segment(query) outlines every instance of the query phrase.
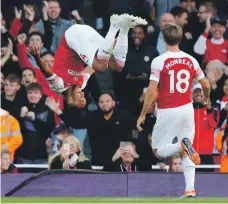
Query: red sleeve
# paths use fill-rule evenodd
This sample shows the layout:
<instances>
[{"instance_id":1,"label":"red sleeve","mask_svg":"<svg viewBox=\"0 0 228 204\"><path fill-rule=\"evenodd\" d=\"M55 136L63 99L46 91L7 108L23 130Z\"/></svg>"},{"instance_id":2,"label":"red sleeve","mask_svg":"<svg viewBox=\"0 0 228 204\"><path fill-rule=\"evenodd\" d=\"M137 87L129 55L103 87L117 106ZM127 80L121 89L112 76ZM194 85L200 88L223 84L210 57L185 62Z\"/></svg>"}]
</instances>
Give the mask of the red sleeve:
<instances>
[{"instance_id":1,"label":"red sleeve","mask_svg":"<svg viewBox=\"0 0 228 204\"><path fill-rule=\"evenodd\" d=\"M20 19L14 18L13 22L11 24L9 31L10 34L16 39L17 36L19 32L22 27L22 22L21 24Z\"/></svg>"},{"instance_id":2,"label":"red sleeve","mask_svg":"<svg viewBox=\"0 0 228 204\"><path fill-rule=\"evenodd\" d=\"M56 101L60 101L60 108L63 109L63 98L64 97L60 96L54 92L50 89L49 84L47 80L44 76L40 70L41 69L36 68L38 69L35 68L36 76L37 82L42 86L43 92L44 94L48 96L52 96Z\"/></svg>"},{"instance_id":3,"label":"red sleeve","mask_svg":"<svg viewBox=\"0 0 228 204\"><path fill-rule=\"evenodd\" d=\"M208 32L204 32L202 35L206 38L208 38L209 33Z\"/></svg>"},{"instance_id":4,"label":"red sleeve","mask_svg":"<svg viewBox=\"0 0 228 204\"><path fill-rule=\"evenodd\" d=\"M20 66L22 70L23 69L27 67L33 68L33 67L28 58L27 51L27 49L26 44L17 44L18 55L19 63Z\"/></svg>"}]
</instances>

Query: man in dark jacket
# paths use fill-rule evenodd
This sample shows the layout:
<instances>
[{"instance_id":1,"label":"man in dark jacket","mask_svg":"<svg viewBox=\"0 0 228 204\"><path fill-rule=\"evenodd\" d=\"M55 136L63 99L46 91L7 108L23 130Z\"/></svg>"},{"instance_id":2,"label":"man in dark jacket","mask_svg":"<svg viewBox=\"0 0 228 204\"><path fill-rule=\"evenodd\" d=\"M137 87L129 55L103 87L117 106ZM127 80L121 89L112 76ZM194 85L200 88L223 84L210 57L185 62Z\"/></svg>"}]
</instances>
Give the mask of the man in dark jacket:
<instances>
[{"instance_id":1,"label":"man in dark jacket","mask_svg":"<svg viewBox=\"0 0 228 204\"><path fill-rule=\"evenodd\" d=\"M116 150L119 146L121 141L126 141L129 137L129 136L136 126L136 118L132 117L126 113L116 109L116 103L112 94L108 93L103 93L99 98L99 110L89 113L85 116L81 115L79 111L76 117L72 120L63 112L59 109L57 104L53 99L48 99L47 105L59 115L64 122L73 128L87 128L91 148L92 162L93 165L104 165L109 163Z\"/></svg>"},{"instance_id":2,"label":"man in dark jacket","mask_svg":"<svg viewBox=\"0 0 228 204\"><path fill-rule=\"evenodd\" d=\"M41 86L37 83L31 83L27 88L27 97L30 103L26 106L22 107L20 117L21 115L21 131L23 135L23 142L22 146L18 149L17 154L17 162L22 163L32 164L37 163L47 163L46 140L50 137L51 133L55 126L55 121L54 114L45 104L46 100L46 96L42 95L42 91Z\"/></svg>"},{"instance_id":3,"label":"man in dark jacket","mask_svg":"<svg viewBox=\"0 0 228 204\"><path fill-rule=\"evenodd\" d=\"M154 58L158 56L158 54L155 47L150 46L145 42L146 31L145 27L141 26L136 26L132 31L131 38L128 49L128 53L126 58L126 62L122 73L113 73L114 79L114 87L115 95L119 101L121 106L124 110L128 110L132 114L137 116L141 110L141 106L139 100L144 87L147 87L149 83L149 79L151 67L151 63Z\"/></svg>"}]
</instances>

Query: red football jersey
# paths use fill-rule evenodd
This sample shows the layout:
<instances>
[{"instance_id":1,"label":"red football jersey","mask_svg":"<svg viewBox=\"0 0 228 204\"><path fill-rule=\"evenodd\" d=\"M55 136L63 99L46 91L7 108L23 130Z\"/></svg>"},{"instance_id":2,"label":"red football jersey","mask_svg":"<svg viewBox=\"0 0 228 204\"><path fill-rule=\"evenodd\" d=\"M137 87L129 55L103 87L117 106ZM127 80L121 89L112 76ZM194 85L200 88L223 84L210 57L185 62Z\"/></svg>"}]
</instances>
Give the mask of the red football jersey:
<instances>
[{"instance_id":1,"label":"red football jersey","mask_svg":"<svg viewBox=\"0 0 228 204\"><path fill-rule=\"evenodd\" d=\"M84 69L84 63L74 50L71 49L68 45L65 39L65 36L63 36L59 47L56 52L55 57L55 61L53 69L54 73L56 74L64 80L65 86L69 86L73 84L78 84L82 77L81 73Z\"/></svg>"},{"instance_id":2,"label":"red football jersey","mask_svg":"<svg viewBox=\"0 0 228 204\"><path fill-rule=\"evenodd\" d=\"M153 80L159 82L158 91L158 108L161 109L172 108L181 106L187 104L191 102L191 96L192 80L195 75L199 80L205 77L196 59L186 53L182 52L183 51L177 52L171 52L169 51L159 56L152 61L151 68L151 73L150 80Z\"/></svg>"}]
</instances>

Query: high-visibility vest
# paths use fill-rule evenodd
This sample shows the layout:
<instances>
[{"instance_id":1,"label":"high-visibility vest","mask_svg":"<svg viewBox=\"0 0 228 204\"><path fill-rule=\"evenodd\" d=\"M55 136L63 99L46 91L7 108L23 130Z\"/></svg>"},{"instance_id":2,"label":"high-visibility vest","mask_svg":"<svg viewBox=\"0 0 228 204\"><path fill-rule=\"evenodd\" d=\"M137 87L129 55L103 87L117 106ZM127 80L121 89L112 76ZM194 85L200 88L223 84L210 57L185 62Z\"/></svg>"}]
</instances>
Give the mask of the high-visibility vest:
<instances>
[{"instance_id":1,"label":"high-visibility vest","mask_svg":"<svg viewBox=\"0 0 228 204\"><path fill-rule=\"evenodd\" d=\"M22 143L22 135L21 133L19 124L17 120L7 112L0 108L0 119L1 117L0 123L0 127L1 133L0 131L1 141L1 151L3 150L7 150L10 152L12 161L14 158L14 154L16 150Z\"/></svg>"},{"instance_id":2,"label":"high-visibility vest","mask_svg":"<svg viewBox=\"0 0 228 204\"><path fill-rule=\"evenodd\" d=\"M222 140L224 132L225 131L220 131L216 138L216 147L222 156L221 157L221 165L220 172L224 172L228 173L228 157L227 153L228 149L228 142L225 140L222 144Z\"/></svg>"}]
</instances>

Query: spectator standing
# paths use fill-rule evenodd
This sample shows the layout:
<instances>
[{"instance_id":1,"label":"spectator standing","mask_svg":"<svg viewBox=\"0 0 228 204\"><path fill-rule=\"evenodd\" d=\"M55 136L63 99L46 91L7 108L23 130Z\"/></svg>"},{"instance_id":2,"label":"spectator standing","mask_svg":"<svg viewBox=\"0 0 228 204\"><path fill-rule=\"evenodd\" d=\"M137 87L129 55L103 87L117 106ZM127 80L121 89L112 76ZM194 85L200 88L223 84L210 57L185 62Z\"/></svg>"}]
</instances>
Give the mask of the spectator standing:
<instances>
[{"instance_id":1,"label":"spectator standing","mask_svg":"<svg viewBox=\"0 0 228 204\"><path fill-rule=\"evenodd\" d=\"M155 5L156 19L157 20L155 20L157 24L159 24L159 20L162 15L168 12L174 7L180 5L180 0L155 0L154 7Z\"/></svg>"},{"instance_id":2,"label":"spectator standing","mask_svg":"<svg viewBox=\"0 0 228 204\"><path fill-rule=\"evenodd\" d=\"M220 102L221 100L224 95L223 87L225 83L225 82L228 78L227 72L228 68L222 62L218 60L211 60L206 66L205 72L208 79L210 83L211 87L211 99L212 105L215 105L218 99Z\"/></svg>"},{"instance_id":3,"label":"spectator standing","mask_svg":"<svg viewBox=\"0 0 228 204\"><path fill-rule=\"evenodd\" d=\"M181 41L179 45L180 47L180 49L189 54L192 55L194 54L193 47L194 43L192 35L190 32L188 32L184 29L185 27L188 23L187 18L188 20L188 12L185 8L178 6L176 6L171 9L170 13L174 16L176 24L180 26L183 30L183 36Z\"/></svg>"},{"instance_id":4,"label":"spectator standing","mask_svg":"<svg viewBox=\"0 0 228 204\"><path fill-rule=\"evenodd\" d=\"M19 77L21 73L17 60L18 62L18 58L14 55L13 50L13 42L9 39L7 34L2 35L1 33L1 63L0 61L1 67L1 71L5 77L12 73L18 75Z\"/></svg>"},{"instance_id":5,"label":"spectator standing","mask_svg":"<svg viewBox=\"0 0 228 204\"><path fill-rule=\"evenodd\" d=\"M192 30L194 34L193 33L194 38L198 39L201 34L203 33L207 26L207 19L209 19L209 20L216 17L217 13L217 9L216 8L212 3L213 2L206 2L208 1L201 3L198 10L198 16L200 24L198 26L197 24L197 29L194 29Z\"/></svg>"},{"instance_id":6,"label":"spectator standing","mask_svg":"<svg viewBox=\"0 0 228 204\"><path fill-rule=\"evenodd\" d=\"M113 73L114 79L113 77L115 95L118 99L120 103L121 108L130 112L130 114L137 116L141 110L141 106L139 101L139 97L140 97L144 87L147 87L149 83L150 67L153 59L158 56L158 54L155 48L147 44L145 39L146 31L145 27L141 26L136 26L132 31L131 35L131 39L129 44L127 56L125 65L121 73ZM122 83L120 82L122 78Z\"/></svg>"},{"instance_id":7,"label":"spectator standing","mask_svg":"<svg viewBox=\"0 0 228 204\"><path fill-rule=\"evenodd\" d=\"M17 149L21 146L22 142L22 137L19 124L17 120L6 111L0 108L1 123L0 127L1 131L1 151L7 150L8 151L9 151L11 161L15 160L14 159L14 154Z\"/></svg>"},{"instance_id":8,"label":"spectator standing","mask_svg":"<svg viewBox=\"0 0 228 204\"><path fill-rule=\"evenodd\" d=\"M60 41L66 30L72 25L72 21L63 19L60 17L61 9L59 1L55 0L51 0L47 2L45 0L44 2L44 6L42 11L43 13L43 20L40 20L35 26L38 30L40 32L47 38L48 38L47 41L51 40L51 45L50 49L53 53L54 52L56 51L60 43Z\"/></svg>"},{"instance_id":9,"label":"spectator standing","mask_svg":"<svg viewBox=\"0 0 228 204\"><path fill-rule=\"evenodd\" d=\"M12 161L10 156L10 152L6 150L2 151L1 152L1 174L9 173L13 173L14 174L18 173L16 166L12 164Z\"/></svg>"},{"instance_id":10,"label":"spectator standing","mask_svg":"<svg viewBox=\"0 0 228 204\"><path fill-rule=\"evenodd\" d=\"M42 87L43 93L46 95L54 97L55 99L60 101L61 107L62 109L63 107L63 97L62 97L58 95L50 89L48 82L43 74L37 65L36 61L33 62L36 62L32 64L28 54L27 56L27 47L25 43L26 41L26 35L24 34L20 34L17 39L18 39L18 43L17 45L19 61L20 66L23 71L22 72L22 80L23 84L26 88L30 83L35 82L39 83ZM42 39L42 35L36 32L37 33L34 33L30 34L30 38L28 45L34 45L34 43L39 46L43 45ZM42 57L46 60L46 63L48 67L52 68L54 61L54 59L49 52L45 52L44 48ZM34 60L33 56L31 54L32 60ZM34 39L32 41L32 37L33 35Z\"/></svg>"},{"instance_id":11,"label":"spectator standing","mask_svg":"<svg viewBox=\"0 0 228 204\"><path fill-rule=\"evenodd\" d=\"M157 45L156 47L159 54L160 55L165 53L166 51L166 47L163 37L161 30L168 24L171 23L175 23L175 20L173 15L169 13L167 13L163 14L160 18L160 22L159 27L160 25L160 31L158 35L157 41Z\"/></svg>"},{"instance_id":12,"label":"spectator standing","mask_svg":"<svg viewBox=\"0 0 228 204\"><path fill-rule=\"evenodd\" d=\"M225 40L223 36L225 32L226 28L226 21L223 21L217 18L210 20L208 17L207 21L207 25L206 28L204 32L199 38L195 44L194 46L194 50L197 54L202 55L204 55L204 62L208 62L212 60L219 60L224 63L228 63L228 40ZM208 36L210 30L212 34L212 39L208 39L207 40Z\"/></svg>"},{"instance_id":13,"label":"spectator standing","mask_svg":"<svg viewBox=\"0 0 228 204\"><path fill-rule=\"evenodd\" d=\"M197 29L194 28L199 27L200 27L200 24L198 16L198 12L196 8L196 0L181 0L181 6L187 10L188 14L188 20L187 18L188 23L184 28L184 33L189 33L194 41L195 43L199 36Z\"/></svg>"},{"instance_id":14,"label":"spectator standing","mask_svg":"<svg viewBox=\"0 0 228 204\"><path fill-rule=\"evenodd\" d=\"M94 165L104 165L110 161L117 148L119 147L120 141L127 140L133 129L135 128L136 118L135 118L124 112L117 109L115 100L112 94L108 93L104 93L99 97L98 110L93 112L90 112L85 116L79 114L73 118L69 118L67 114L59 109L59 104L54 101L55 100L50 99L46 102L49 108L56 112L65 123L73 128L87 128L89 138L89 142L91 147L92 163Z\"/></svg>"},{"instance_id":15,"label":"spectator standing","mask_svg":"<svg viewBox=\"0 0 228 204\"><path fill-rule=\"evenodd\" d=\"M219 152L221 155L221 163L220 172L224 173L228 173L228 126L227 124L225 131L220 131L220 132L217 137L216 140L216 147Z\"/></svg>"},{"instance_id":16,"label":"spectator standing","mask_svg":"<svg viewBox=\"0 0 228 204\"><path fill-rule=\"evenodd\" d=\"M214 140L214 131L217 126L218 122L214 119L213 110L210 102L206 105L204 105L204 97L202 87L200 84L195 84L197 85L194 85L192 90L193 100L193 104L195 115L194 113L195 123L195 133L193 145L194 149L199 153L201 160L201 164L214 164L213 157L212 152L213 154ZM211 169L202 169L199 171L214 171Z\"/></svg>"},{"instance_id":17,"label":"spectator standing","mask_svg":"<svg viewBox=\"0 0 228 204\"><path fill-rule=\"evenodd\" d=\"M2 94L1 103L1 107L7 111L18 120L19 120L20 116L20 111L21 107L22 107L28 103L28 102L26 99L26 94L23 88L21 88L21 83L20 85L21 80L19 76L13 74L9 74L5 79L4 88L4 93Z\"/></svg>"},{"instance_id":18,"label":"spectator standing","mask_svg":"<svg viewBox=\"0 0 228 204\"><path fill-rule=\"evenodd\" d=\"M23 144L17 152L17 162L24 164L32 164L47 163L46 140L50 137L51 133L55 126L54 114L45 104L46 100L46 96L42 95L42 89L40 85L36 83L31 83L27 88L27 96L29 104L21 109L21 128L23 135Z\"/></svg>"}]
</instances>

